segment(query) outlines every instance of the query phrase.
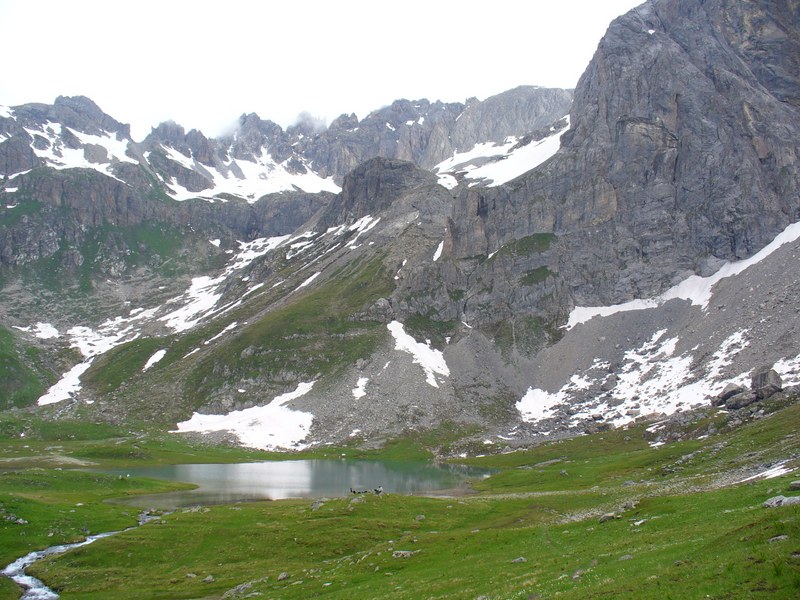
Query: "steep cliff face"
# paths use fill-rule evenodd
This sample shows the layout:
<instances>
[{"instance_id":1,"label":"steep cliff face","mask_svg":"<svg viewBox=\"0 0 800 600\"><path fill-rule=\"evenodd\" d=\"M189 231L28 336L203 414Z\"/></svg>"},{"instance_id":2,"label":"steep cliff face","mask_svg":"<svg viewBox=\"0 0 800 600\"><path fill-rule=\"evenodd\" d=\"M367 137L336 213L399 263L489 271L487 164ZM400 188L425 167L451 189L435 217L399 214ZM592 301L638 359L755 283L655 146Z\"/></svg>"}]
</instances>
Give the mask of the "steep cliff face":
<instances>
[{"instance_id":1,"label":"steep cliff face","mask_svg":"<svg viewBox=\"0 0 800 600\"><path fill-rule=\"evenodd\" d=\"M445 246L454 261L442 270L450 284L461 289L465 303L449 307L469 319L492 320L481 305L509 302L508 314L547 314L549 319L559 323L574 304L609 304L654 295L689 273L709 274L724 261L748 257L800 216L800 177L795 166L800 148L800 123L796 99L800 89L794 65L798 55L798 11L795 3L653 0L613 21L576 89L569 130L562 138L562 150L547 164L499 189L463 189L457 199ZM507 289L506 282L537 279L531 272L539 274L536 292L522 295ZM519 256L520 244L530 249L523 259L500 265L497 259L506 250ZM550 236L547 248L529 242L538 236Z\"/></svg>"}]
</instances>

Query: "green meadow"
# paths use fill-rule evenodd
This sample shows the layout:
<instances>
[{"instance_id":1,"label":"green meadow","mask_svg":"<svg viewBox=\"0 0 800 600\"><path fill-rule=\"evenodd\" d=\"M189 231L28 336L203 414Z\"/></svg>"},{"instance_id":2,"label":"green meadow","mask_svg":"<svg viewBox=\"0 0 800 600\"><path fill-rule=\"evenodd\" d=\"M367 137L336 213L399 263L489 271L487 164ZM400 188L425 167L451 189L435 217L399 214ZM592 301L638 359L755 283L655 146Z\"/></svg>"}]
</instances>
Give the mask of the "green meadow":
<instances>
[{"instance_id":1,"label":"green meadow","mask_svg":"<svg viewBox=\"0 0 800 600\"><path fill-rule=\"evenodd\" d=\"M66 599L219 598L704 598L800 598L800 505L765 508L762 503L774 495L799 495L788 488L799 472L742 481L780 461L787 469L800 466L800 404L775 404L770 415L733 428L726 426L729 414L710 412L702 427L714 424L720 433L652 448L646 424L543 444L514 452L467 459L461 461L495 470L494 476L473 482L471 493L440 497L360 495L314 501L309 499L248 503L180 509L135 528L35 564L29 570ZM102 425L50 423L17 416L0 418L0 448L4 470L0 475L0 518L12 516L25 522L0 521L0 558L4 565L34 549L136 525L136 509L106 501L113 498L175 489L179 484L101 475L73 467L245 461L287 457L227 447L216 447L162 434L136 433ZM401 439L383 450L365 451L354 448L328 448L290 458L345 454L367 458L427 455L432 437ZM17 598L20 593L12 581L1 579L0 598Z\"/></svg>"}]
</instances>

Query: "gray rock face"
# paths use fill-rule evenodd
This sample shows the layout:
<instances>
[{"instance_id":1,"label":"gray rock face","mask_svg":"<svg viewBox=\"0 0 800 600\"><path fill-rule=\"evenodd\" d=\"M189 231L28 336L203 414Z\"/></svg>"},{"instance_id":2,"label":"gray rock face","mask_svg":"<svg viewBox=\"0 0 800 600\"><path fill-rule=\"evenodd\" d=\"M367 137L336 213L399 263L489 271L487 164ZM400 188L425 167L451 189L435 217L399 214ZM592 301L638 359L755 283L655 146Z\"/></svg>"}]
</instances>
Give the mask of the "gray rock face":
<instances>
[{"instance_id":1,"label":"gray rock face","mask_svg":"<svg viewBox=\"0 0 800 600\"><path fill-rule=\"evenodd\" d=\"M362 164L345 177L341 194L328 205L320 219L318 227L325 228L351 222L370 214L376 216L383 212L400 208L393 205L402 197L406 196L410 190L424 186L429 188L438 187L435 176L429 172L419 169L409 162L378 157ZM442 205L437 212L444 214L446 208Z\"/></svg>"},{"instance_id":2,"label":"gray rock face","mask_svg":"<svg viewBox=\"0 0 800 600\"><path fill-rule=\"evenodd\" d=\"M456 200L445 246L453 262L441 266L442 276L469 300L452 309L471 323L508 318L505 310L493 318L482 307L488 304L509 306L508 313L540 315L557 324L574 305L613 304L637 298L652 297L689 274L705 271L709 263L749 257L800 215L797 201L800 179L794 165L800 152L799 105L793 101L800 93L796 72L787 68L798 56L797 17L766 0L745 5L733 1L653 0L613 21L576 89L571 115L571 129L563 135L560 153L533 172L497 189L462 189ZM511 261L484 260L491 254L518 248L521 241L546 234L553 236L549 250ZM515 293L503 284L545 267L551 275L524 293Z\"/></svg>"}]
</instances>

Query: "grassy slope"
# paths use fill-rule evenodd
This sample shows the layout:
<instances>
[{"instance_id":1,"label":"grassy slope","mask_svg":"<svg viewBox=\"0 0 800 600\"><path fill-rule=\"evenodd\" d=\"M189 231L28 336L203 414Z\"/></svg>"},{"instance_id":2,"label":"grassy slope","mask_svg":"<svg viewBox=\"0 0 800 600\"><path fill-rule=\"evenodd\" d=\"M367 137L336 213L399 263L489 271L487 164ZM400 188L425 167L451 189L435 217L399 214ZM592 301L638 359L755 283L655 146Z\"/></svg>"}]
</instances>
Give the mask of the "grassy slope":
<instances>
[{"instance_id":1,"label":"grassy slope","mask_svg":"<svg viewBox=\"0 0 800 600\"><path fill-rule=\"evenodd\" d=\"M257 381L261 387L280 393L302 381L317 379L353 364L358 359L368 356L386 336L385 326L375 321L353 319L352 315L392 292L392 280L382 261L382 253L368 259L355 261L318 285L288 294L283 290L267 290L247 298L247 302L208 325L198 327L180 336L138 339L118 347L98 358L82 378L82 382L96 393L111 393L126 385L125 395L130 398L129 412L151 421L174 419L174 414L164 416L164 390L168 390L170 406L186 415L220 390L239 383ZM159 347L167 350L163 359L142 376L142 367ZM240 324L236 329L209 348L204 344L233 322ZM290 278L296 265L290 265L282 275ZM303 282L307 273L294 278ZM199 348L203 350L196 355L191 352Z\"/></svg>"},{"instance_id":2,"label":"grassy slope","mask_svg":"<svg viewBox=\"0 0 800 600\"><path fill-rule=\"evenodd\" d=\"M30 346L21 346L15 342L14 338L10 331L0 325L0 410L15 407L27 406L32 403L44 393L46 386L52 383L53 374L48 372L42 365L38 349Z\"/></svg>"}]
</instances>

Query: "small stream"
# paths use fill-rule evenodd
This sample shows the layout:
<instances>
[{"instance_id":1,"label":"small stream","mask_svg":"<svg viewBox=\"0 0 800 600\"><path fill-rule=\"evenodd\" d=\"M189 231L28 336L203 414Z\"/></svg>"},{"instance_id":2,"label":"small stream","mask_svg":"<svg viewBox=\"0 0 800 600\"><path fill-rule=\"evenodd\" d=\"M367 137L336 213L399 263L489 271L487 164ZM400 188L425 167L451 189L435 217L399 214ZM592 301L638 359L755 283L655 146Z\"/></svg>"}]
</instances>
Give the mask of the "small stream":
<instances>
[{"instance_id":1,"label":"small stream","mask_svg":"<svg viewBox=\"0 0 800 600\"><path fill-rule=\"evenodd\" d=\"M44 558L66 552L72 549L90 544L96 541L138 527L134 526L122 530L102 533L90 536L80 542L52 546L42 550L32 552L18 559L4 568L0 574L9 578L25 590L20 600L55 600L59 598L58 594L48 587L40 580L27 574L25 570L36 562ZM139 526L157 517L142 513L139 517Z\"/></svg>"}]
</instances>

